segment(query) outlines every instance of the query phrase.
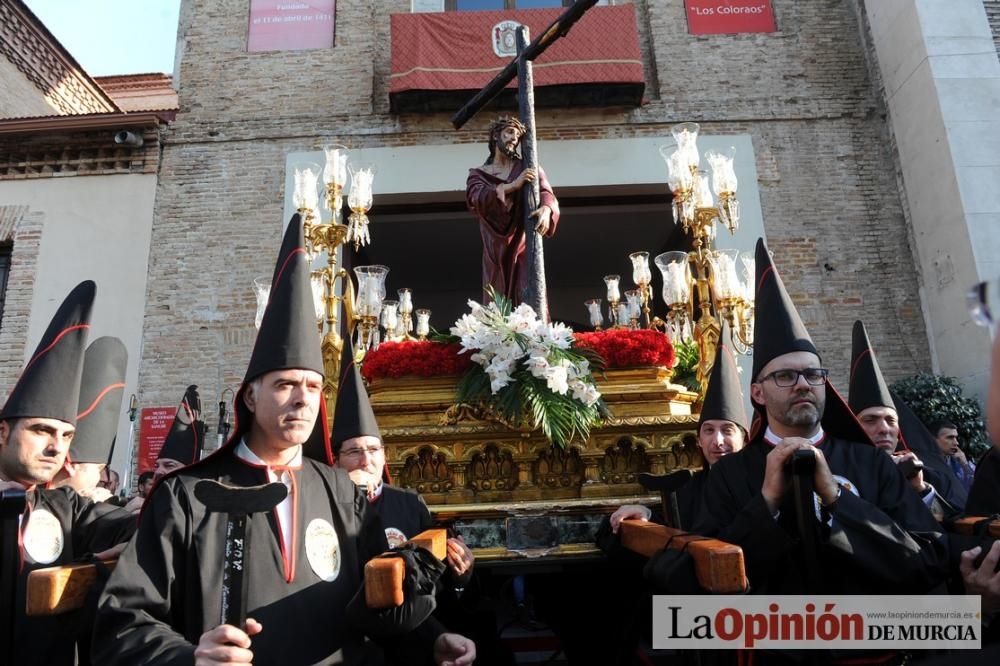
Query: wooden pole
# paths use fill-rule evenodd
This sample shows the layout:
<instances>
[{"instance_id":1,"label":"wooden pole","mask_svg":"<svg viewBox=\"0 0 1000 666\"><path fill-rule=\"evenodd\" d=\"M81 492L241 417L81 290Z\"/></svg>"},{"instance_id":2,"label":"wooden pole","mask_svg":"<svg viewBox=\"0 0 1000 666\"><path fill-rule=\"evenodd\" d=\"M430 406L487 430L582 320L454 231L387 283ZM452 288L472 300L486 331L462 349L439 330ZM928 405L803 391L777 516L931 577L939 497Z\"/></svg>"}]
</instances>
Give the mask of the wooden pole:
<instances>
[{"instance_id":1,"label":"wooden pole","mask_svg":"<svg viewBox=\"0 0 1000 666\"><path fill-rule=\"evenodd\" d=\"M526 260L528 271L528 282L524 292L520 296L521 302L531 306L543 322L548 322L548 313L544 264L543 238L535 229L538 219L530 216L538 207L540 199L540 177L521 189L523 200L522 221L526 239ZM525 169L530 168L538 170L537 149L535 127L532 62L523 56L529 40L529 28L522 25L516 29L516 41L518 52L517 65L519 112L520 120L526 129L520 143L523 164Z\"/></svg>"}]
</instances>

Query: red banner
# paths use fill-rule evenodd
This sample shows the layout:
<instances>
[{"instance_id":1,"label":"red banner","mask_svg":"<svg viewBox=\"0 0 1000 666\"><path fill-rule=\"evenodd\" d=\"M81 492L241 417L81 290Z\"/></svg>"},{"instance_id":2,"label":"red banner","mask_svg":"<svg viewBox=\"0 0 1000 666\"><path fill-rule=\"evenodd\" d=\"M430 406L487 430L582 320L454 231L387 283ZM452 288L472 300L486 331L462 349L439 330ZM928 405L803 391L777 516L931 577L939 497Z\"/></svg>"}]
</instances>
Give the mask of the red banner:
<instances>
[{"instance_id":1,"label":"red banner","mask_svg":"<svg viewBox=\"0 0 1000 666\"><path fill-rule=\"evenodd\" d=\"M776 27L771 0L686 0L686 9L690 34L721 34L767 32L776 32Z\"/></svg>"},{"instance_id":2,"label":"red banner","mask_svg":"<svg viewBox=\"0 0 1000 666\"><path fill-rule=\"evenodd\" d=\"M247 52L328 48L334 47L336 0L251 0Z\"/></svg>"},{"instance_id":3,"label":"red banner","mask_svg":"<svg viewBox=\"0 0 1000 666\"><path fill-rule=\"evenodd\" d=\"M547 9L391 14L391 59L390 94L413 90L477 90L494 78L513 58L513 31L517 24L529 26L531 38L536 38L565 10L560 8ZM641 85L645 83L634 5L626 4L619 6L600 6L589 10L572 29L567 38L556 40L534 63L534 86L539 87L595 83L632 83ZM516 80L507 86L516 88Z\"/></svg>"},{"instance_id":4,"label":"red banner","mask_svg":"<svg viewBox=\"0 0 1000 666\"><path fill-rule=\"evenodd\" d=\"M139 451L137 469L138 474L154 470L157 458L176 415L177 407L153 407L141 409L140 418Z\"/></svg>"}]
</instances>

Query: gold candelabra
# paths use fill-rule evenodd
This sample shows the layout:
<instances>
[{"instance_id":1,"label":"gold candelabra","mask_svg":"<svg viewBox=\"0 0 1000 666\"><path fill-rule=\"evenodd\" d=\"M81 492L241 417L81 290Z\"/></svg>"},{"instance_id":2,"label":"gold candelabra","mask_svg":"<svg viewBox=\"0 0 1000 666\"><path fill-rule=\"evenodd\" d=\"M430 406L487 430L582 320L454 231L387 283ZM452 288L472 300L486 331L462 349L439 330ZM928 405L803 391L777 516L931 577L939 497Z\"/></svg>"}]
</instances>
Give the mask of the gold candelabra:
<instances>
[{"instance_id":1,"label":"gold candelabra","mask_svg":"<svg viewBox=\"0 0 1000 666\"><path fill-rule=\"evenodd\" d=\"M660 151L668 166L668 182L672 192L675 218L692 238L692 250L688 252L666 252L654 259L663 276L663 297L669 309L665 325L674 340L695 340L699 355L697 378L704 393L722 334L727 329L730 345L739 353L748 353L753 345L754 258L750 253L741 254L736 250L718 250L714 248L717 221L724 225L732 235L739 227L739 204L736 198L737 180L733 166L734 148L726 153L709 151L704 155L712 169L711 188L708 175L699 168L700 160L697 144L698 124L682 123L671 130L677 145L661 147ZM699 313L695 320L695 307Z\"/></svg>"},{"instance_id":2,"label":"gold candelabra","mask_svg":"<svg viewBox=\"0 0 1000 666\"><path fill-rule=\"evenodd\" d=\"M294 174L295 188L293 200L302 221L306 250L312 262L326 253L326 264L312 270L311 279L318 329L322 337L321 347L325 372L324 391L328 414L332 419L337 397L341 355L345 339L340 335L339 319L342 304L349 338L357 326L363 335L371 330L371 317L362 316L366 303L359 303L353 281L347 270L338 264L339 253L350 240L358 247L370 243L366 213L372 205L372 172L371 168L354 170L348 168L348 151L344 146L332 145L324 149L326 161L322 174L318 165L308 164L296 169ZM352 212L347 225L342 223L343 197L349 171L353 178L348 202ZM330 216L325 223L319 211L320 178L325 195L323 203ZM366 294L359 293L358 297L365 298Z\"/></svg>"}]
</instances>

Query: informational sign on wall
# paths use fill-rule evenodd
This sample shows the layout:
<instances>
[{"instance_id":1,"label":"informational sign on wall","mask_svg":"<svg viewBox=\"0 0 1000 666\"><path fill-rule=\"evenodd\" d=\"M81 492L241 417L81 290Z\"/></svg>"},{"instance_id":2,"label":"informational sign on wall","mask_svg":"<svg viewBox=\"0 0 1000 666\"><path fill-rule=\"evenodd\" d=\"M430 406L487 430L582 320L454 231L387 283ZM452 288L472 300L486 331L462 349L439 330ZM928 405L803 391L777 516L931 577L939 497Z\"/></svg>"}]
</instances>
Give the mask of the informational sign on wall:
<instances>
[{"instance_id":1,"label":"informational sign on wall","mask_svg":"<svg viewBox=\"0 0 1000 666\"><path fill-rule=\"evenodd\" d=\"M153 470L161 449L175 417L177 411L176 407L161 407L143 408L140 413L139 437L138 474Z\"/></svg>"},{"instance_id":2,"label":"informational sign on wall","mask_svg":"<svg viewBox=\"0 0 1000 666\"><path fill-rule=\"evenodd\" d=\"M767 32L776 32L776 27L771 0L685 0L688 24L690 34L721 34Z\"/></svg>"},{"instance_id":3,"label":"informational sign on wall","mask_svg":"<svg viewBox=\"0 0 1000 666\"><path fill-rule=\"evenodd\" d=\"M251 0L247 52L286 50L302 50L334 47L336 0Z\"/></svg>"}]
</instances>

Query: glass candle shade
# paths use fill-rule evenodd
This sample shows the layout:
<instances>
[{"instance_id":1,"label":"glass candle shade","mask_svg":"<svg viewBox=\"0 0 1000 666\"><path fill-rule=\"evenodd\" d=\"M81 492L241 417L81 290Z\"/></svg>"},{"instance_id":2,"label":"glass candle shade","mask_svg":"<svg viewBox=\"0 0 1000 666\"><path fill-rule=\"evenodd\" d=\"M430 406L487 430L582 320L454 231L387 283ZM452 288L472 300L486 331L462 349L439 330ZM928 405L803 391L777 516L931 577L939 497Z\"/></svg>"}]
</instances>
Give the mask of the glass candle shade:
<instances>
[{"instance_id":1,"label":"glass candle shade","mask_svg":"<svg viewBox=\"0 0 1000 666\"><path fill-rule=\"evenodd\" d=\"M373 200L373 188L374 170L370 167L355 170L350 170L351 178L351 189L348 198L348 204L352 211L356 213L362 213L366 212L371 208Z\"/></svg>"},{"instance_id":2,"label":"glass candle shade","mask_svg":"<svg viewBox=\"0 0 1000 666\"><path fill-rule=\"evenodd\" d=\"M307 164L296 168L294 172L294 185L293 202L297 209L307 209L313 211L317 210L319 203L319 194L318 183L320 170L318 165L312 164Z\"/></svg>"},{"instance_id":3,"label":"glass candle shade","mask_svg":"<svg viewBox=\"0 0 1000 666\"><path fill-rule=\"evenodd\" d=\"M422 308L415 311L416 317L416 333L418 336L425 337L430 333L430 326L429 322L431 314L431 310Z\"/></svg>"},{"instance_id":4,"label":"glass candle shade","mask_svg":"<svg viewBox=\"0 0 1000 666\"><path fill-rule=\"evenodd\" d=\"M253 279L253 287L256 299L255 327L259 330L268 301L271 287L271 282L270 278L264 277L259 277Z\"/></svg>"},{"instance_id":5,"label":"glass candle shade","mask_svg":"<svg viewBox=\"0 0 1000 666\"><path fill-rule=\"evenodd\" d=\"M603 317L601 309L602 302L601 299L591 299L584 302L588 312L590 325L595 328L600 327L603 323Z\"/></svg>"},{"instance_id":6,"label":"glass candle shade","mask_svg":"<svg viewBox=\"0 0 1000 666\"><path fill-rule=\"evenodd\" d=\"M603 278L606 284L607 290L607 300L610 302L620 301L621 297L619 284L620 282L620 275L608 275Z\"/></svg>"},{"instance_id":7,"label":"glass candle shade","mask_svg":"<svg viewBox=\"0 0 1000 666\"><path fill-rule=\"evenodd\" d=\"M687 303L690 297L690 277L687 252L667 252L657 256L654 260L663 277L662 295L666 304L670 306Z\"/></svg>"}]
</instances>

